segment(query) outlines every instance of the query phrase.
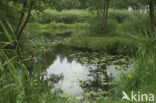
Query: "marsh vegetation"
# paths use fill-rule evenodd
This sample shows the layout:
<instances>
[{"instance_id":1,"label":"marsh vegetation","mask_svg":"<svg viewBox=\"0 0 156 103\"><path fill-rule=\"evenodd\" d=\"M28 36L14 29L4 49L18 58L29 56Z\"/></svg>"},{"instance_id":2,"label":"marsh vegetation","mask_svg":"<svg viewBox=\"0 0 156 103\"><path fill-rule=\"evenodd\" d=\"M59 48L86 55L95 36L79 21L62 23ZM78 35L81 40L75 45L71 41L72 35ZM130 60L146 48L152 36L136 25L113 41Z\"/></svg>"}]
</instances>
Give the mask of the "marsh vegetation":
<instances>
[{"instance_id":1,"label":"marsh vegetation","mask_svg":"<svg viewBox=\"0 0 156 103\"><path fill-rule=\"evenodd\" d=\"M132 101L125 100L121 101L123 90L129 95L132 91L146 94L151 93L155 95L156 93L156 66L155 68L156 60L156 18L155 14L156 6L155 8L156 0L135 0L131 1L127 0L61 0L0 0L0 103L103 103L107 102L128 103Z\"/></svg>"}]
</instances>

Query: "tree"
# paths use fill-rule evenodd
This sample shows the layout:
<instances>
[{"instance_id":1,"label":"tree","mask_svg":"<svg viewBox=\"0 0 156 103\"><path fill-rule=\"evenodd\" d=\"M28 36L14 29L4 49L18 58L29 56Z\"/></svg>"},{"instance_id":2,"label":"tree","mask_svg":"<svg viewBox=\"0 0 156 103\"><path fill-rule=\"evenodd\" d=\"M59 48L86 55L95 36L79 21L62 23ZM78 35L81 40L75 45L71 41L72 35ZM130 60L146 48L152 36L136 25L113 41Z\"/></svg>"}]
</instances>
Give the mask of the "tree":
<instances>
[{"instance_id":1,"label":"tree","mask_svg":"<svg viewBox=\"0 0 156 103\"><path fill-rule=\"evenodd\" d=\"M47 2L47 0L9 0L3 1L5 0L0 0L0 2L1 4L12 3L13 6L19 8L17 9L19 13L19 16L20 14L19 20L15 21L17 22L17 27L16 25L15 33L18 41L19 40L20 40L21 37L24 29L29 21L31 15L31 11L34 10L41 11L43 9L43 5L42 4ZM16 17L17 19L17 15L15 15ZM54 0L49 0L52 1Z\"/></svg>"},{"instance_id":2,"label":"tree","mask_svg":"<svg viewBox=\"0 0 156 103\"><path fill-rule=\"evenodd\" d=\"M27 15L25 20L24 21L24 17L27 5L28 5L27 2L27 0L24 0L23 3L23 5L21 14L19 22L17 26L17 28L15 32L16 36L17 36L17 40L19 40L21 37L23 31L28 22L31 15L32 8L33 4L33 0L31 0L29 1L29 5ZM24 22L22 25L22 20Z\"/></svg>"},{"instance_id":3,"label":"tree","mask_svg":"<svg viewBox=\"0 0 156 103\"><path fill-rule=\"evenodd\" d=\"M96 10L97 12L97 17L99 17L102 13L102 21L103 25L102 30L105 30L107 22L108 10L109 10L110 0L89 0L88 3L90 6L91 10Z\"/></svg>"},{"instance_id":4,"label":"tree","mask_svg":"<svg viewBox=\"0 0 156 103\"><path fill-rule=\"evenodd\" d=\"M111 0L104 0L103 3L104 3L102 7L103 11L103 29L105 29L107 21L108 12L110 1Z\"/></svg>"},{"instance_id":5,"label":"tree","mask_svg":"<svg viewBox=\"0 0 156 103\"><path fill-rule=\"evenodd\" d=\"M149 12L150 16L151 24L151 28L152 32L155 32L155 16L154 12L155 14L154 9L154 0L149 0L149 6L150 14Z\"/></svg>"},{"instance_id":6,"label":"tree","mask_svg":"<svg viewBox=\"0 0 156 103\"><path fill-rule=\"evenodd\" d=\"M69 9L67 10L72 9L79 8L80 6L80 1L78 0L51 0L51 5L52 3L51 7L55 9L60 11L64 9Z\"/></svg>"},{"instance_id":7,"label":"tree","mask_svg":"<svg viewBox=\"0 0 156 103\"><path fill-rule=\"evenodd\" d=\"M119 9L128 9L130 6L133 10L137 10L143 7L142 2L141 2L138 0L113 0L111 4L112 8Z\"/></svg>"}]
</instances>

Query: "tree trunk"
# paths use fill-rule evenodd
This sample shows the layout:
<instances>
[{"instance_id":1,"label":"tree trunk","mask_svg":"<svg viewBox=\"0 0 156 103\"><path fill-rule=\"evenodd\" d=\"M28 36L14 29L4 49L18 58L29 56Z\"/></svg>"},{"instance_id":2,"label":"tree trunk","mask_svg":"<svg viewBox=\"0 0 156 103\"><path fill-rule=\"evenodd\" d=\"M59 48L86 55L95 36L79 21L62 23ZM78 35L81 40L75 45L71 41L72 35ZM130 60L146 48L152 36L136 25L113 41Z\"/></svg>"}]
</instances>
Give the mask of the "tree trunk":
<instances>
[{"instance_id":1,"label":"tree trunk","mask_svg":"<svg viewBox=\"0 0 156 103\"><path fill-rule=\"evenodd\" d=\"M16 36L18 36L20 26L21 26L25 13L24 14L27 3L27 0L24 0L23 4L23 8L20 19L15 32Z\"/></svg>"},{"instance_id":2,"label":"tree trunk","mask_svg":"<svg viewBox=\"0 0 156 103\"><path fill-rule=\"evenodd\" d=\"M154 0L149 0L149 5L150 15L151 27L152 32L156 31L155 30L155 24L154 15L155 17L154 12Z\"/></svg>"},{"instance_id":3,"label":"tree trunk","mask_svg":"<svg viewBox=\"0 0 156 103\"><path fill-rule=\"evenodd\" d=\"M109 2L110 4L109 0L105 0L104 4L103 13L103 28L101 29L105 30L107 22L107 18L109 6Z\"/></svg>"},{"instance_id":4,"label":"tree trunk","mask_svg":"<svg viewBox=\"0 0 156 103\"><path fill-rule=\"evenodd\" d=\"M33 4L33 0L31 0L30 3L29 9L28 12L26 19L24 23L19 31L17 38L18 41L21 37L22 33L28 22L31 15L32 8Z\"/></svg>"},{"instance_id":5,"label":"tree trunk","mask_svg":"<svg viewBox=\"0 0 156 103\"><path fill-rule=\"evenodd\" d=\"M100 8L97 8L97 17L101 16L100 15Z\"/></svg>"}]
</instances>

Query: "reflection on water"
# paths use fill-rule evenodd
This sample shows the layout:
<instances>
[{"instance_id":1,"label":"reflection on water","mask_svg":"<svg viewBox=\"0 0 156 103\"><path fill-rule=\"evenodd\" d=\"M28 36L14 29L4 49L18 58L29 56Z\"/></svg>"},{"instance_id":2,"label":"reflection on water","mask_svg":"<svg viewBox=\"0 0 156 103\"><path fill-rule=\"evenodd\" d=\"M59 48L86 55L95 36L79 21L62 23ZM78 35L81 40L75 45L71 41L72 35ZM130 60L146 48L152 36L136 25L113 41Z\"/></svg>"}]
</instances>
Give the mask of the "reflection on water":
<instances>
[{"instance_id":1,"label":"reflection on water","mask_svg":"<svg viewBox=\"0 0 156 103\"><path fill-rule=\"evenodd\" d=\"M123 55L118 55L114 56L103 53L98 53L94 52L88 53L90 52L85 52L75 51L65 47L60 46L56 48L55 49L55 53L53 58L54 58L49 66L46 71L47 71L48 76L52 75L62 75L63 78L60 80L59 78L59 81L57 85L55 85L55 88L60 88L63 92L63 93L75 96L92 97L92 98L98 95L98 96L103 97L107 95L112 91L109 90L113 88L112 87L111 81L116 78L119 77L120 73L121 72L125 71L128 67L128 57L122 56ZM51 57L53 56L48 56Z\"/></svg>"},{"instance_id":2,"label":"reflection on water","mask_svg":"<svg viewBox=\"0 0 156 103\"><path fill-rule=\"evenodd\" d=\"M70 63L67 62L67 59L64 59L62 62L59 56L58 55L56 60L47 70L48 75L53 74L63 74L64 78L62 83L62 81L60 81L61 88L63 91L71 93L71 95L79 95L83 93L83 91L81 87L79 85L79 79L84 79L89 78L86 76L90 73L89 72L86 68L87 67L80 65L82 64L75 62L77 61L73 61Z\"/></svg>"}]
</instances>

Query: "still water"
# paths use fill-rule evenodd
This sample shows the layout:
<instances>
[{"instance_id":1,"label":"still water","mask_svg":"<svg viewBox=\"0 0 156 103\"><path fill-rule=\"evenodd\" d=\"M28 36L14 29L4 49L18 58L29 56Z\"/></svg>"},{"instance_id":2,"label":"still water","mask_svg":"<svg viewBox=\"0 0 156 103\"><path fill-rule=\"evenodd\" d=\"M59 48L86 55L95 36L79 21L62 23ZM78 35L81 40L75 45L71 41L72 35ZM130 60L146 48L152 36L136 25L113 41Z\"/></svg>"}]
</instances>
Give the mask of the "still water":
<instances>
[{"instance_id":1,"label":"still water","mask_svg":"<svg viewBox=\"0 0 156 103\"><path fill-rule=\"evenodd\" d=\"M47 58L50 60L51 57L51 63L50 61L48 66L46 70L48 78L52 77L55 82L53 86L53 91L57 91L57 93L59 89L60 94L62 94L79 97L93 97L98 96L102 97L110 94L114 91L111 91L113 87L112 81L117 80L120 75L120 73L125 72L128 70L129 66L129 57L121 55L110 55L104 52L96 53L98 52L86 52L73 50L69 48L62 46L57 46L53 52L54 54L50 56L49 54Z\"/></svg>"}]
</instances>

